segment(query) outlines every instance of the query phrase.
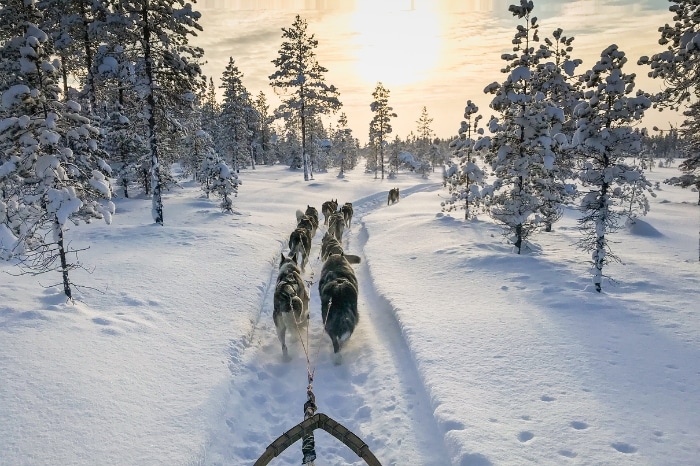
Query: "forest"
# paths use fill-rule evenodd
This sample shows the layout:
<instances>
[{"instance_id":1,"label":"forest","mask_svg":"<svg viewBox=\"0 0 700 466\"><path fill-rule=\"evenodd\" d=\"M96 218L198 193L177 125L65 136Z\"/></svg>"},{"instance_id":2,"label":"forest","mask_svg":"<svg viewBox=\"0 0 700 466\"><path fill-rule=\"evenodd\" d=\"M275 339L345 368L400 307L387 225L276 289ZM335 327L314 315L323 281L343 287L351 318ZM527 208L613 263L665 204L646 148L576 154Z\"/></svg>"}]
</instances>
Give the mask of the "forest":
<instances>
[{"instance_id":1,"label":"forest","mask_svg":"<svg viewBox=\"0 0 700 466\"><path fill-rule=\"evenodd\" d=\"M280 163L302 172L306 183L318 172L338 171L338 176L362 163L376 178L393 179L403 170L441 179L448 194L437 208L447 212L463 211L465 219L484 212L499 225L518 253L525 251L533 234L550 231L567 205L577 205L581 211L579 247L591 253L595 286L600 292L604 265L616 258L608 234L647 213L655 188L644 175L658 166L678 166L679 173L663 182L700 191L699 104L700 6L689 0L671 0L669 23L660 27L659 50L642 57L627 57L614 43L602 49L599 60L589 70L581 70L572 42L560 29L541 32L532 1L523 0L509 7L515 23L511 52L503 54L502 78L485 86L484 92L493 96L489 109L497 114L484 121L483 112L467 98L459 135L436 135L431 128L433 118L424 106L414 132L403 137L393 135L390 90L379 81L368 103L374 116L366 129L369 141L363 145L343 112L341 92L324 77L327 70L316 59L317 40L300 14L281 34L282 39L269 85L282 99L282 105L271 109L264 91L253 96L243 85L244 72L231 56L217 91L212 78L201 73L206 51L191 45L192 35L203 33L198 12L183 0L1 0L0 19L0 259L14 260L25 273L61 271L65 296L71 297L70 269L79 266L65 234L67 225L102 220L109 223L116 212L112 197L142 195L152 197L152 221L161 226L168 220L162 196L179 185L171 167L177 163L183 176L200 184L206 197L215 196L223 212L232 212L235 197L245 195L242 171ZM678 127L644 128L638 123L651 107L681 109L686 120ZM664 82L664 91L653 95L635 87L635 75L623 69L630 58L648 67L650 76Z\"/></svg>"}]
</instances>

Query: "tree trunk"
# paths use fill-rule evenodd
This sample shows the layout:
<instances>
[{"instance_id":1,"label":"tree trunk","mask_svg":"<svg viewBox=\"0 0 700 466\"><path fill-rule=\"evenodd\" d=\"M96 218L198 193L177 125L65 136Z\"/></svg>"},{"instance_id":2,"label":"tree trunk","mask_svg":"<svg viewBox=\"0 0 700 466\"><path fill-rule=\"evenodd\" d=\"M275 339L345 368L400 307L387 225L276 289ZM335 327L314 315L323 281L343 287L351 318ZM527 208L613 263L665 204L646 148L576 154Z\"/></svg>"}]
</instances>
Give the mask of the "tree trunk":
<instances>
[{"instance_id":1,"label":"tree trunk","mask_svg":"<svg viewBox=\"0 0 700 466\"><path fill-rule=\"evenodd\" d=\"M152 215L156 224L163 225L162 186L160 176L160 169L158 151L158 147L156 139L156 128L154 86L152 55L150 44L150 40L151 32L148 20L149 5L149 1L146 0L142 11L143 31L143 41L146 78L148 82L148 93L146 97L146 108L148 115L148 137L151 153L151 170L150 168L152 191Z\"/></svg>"},{"instance_id":2,"label":"tree trunk","mask_svg":"<svg viewBox=\"0 0 700 466\"><path fill-rule=\"evenodd\" d=\"M61 267L62 278L64 293L69 300L72 300L72 295L69 278L68 269L68 265L66 256L66 252L64 244L64 234L62 226L59 224L58 219L54 219L54 228L56 229L57 237L57 244Z\"/></svg>"}]
</instances>

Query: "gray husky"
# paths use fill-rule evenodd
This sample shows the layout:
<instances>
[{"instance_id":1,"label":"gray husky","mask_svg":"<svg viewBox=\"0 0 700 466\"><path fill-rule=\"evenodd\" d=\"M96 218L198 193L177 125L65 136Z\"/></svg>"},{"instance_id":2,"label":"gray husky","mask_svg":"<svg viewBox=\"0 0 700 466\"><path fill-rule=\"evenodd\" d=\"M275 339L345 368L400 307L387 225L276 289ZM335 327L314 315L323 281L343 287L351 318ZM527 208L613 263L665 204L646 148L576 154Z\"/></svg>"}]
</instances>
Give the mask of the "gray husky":
<instances>
[{"instance_id":1,"label":"gray husky","mask_svg":"<svg viewBox=\"0 0 700 466\"><path fill-rule=\"evenodd\" d=\"M340 210L343 214L345 222L345 226L349 228L350 226L354 211L353 212L353 207L352 203L348 202L346 202L340 209Z\"/></svg>"},{"instance_id":2,"label":"gray husky","mask_svg":"<svg viewBox=\"0 0 700 466\"><path fill-rule=\"evenodd\" d=\"M337 199L333 200L327 201L322 204L322 213L324 216L324 225L328 225L329 218L332 214L336 212L338 205Z\"/></svg>"},{"instance_id":3,"label":"gray husky","mask_svg":"<svg viewBox=\"0 0 700 466\"><path fill-rule=\"evenodd\" d=\"M293 334L297 332L297 328L304 328L308 325L309 315L309 293L301 276L301 272L296 262L296 258L289 258L281 254L278 277L274 294L274 302L273 319L282 348L283 357L288 360L288 352L285 339L287 329Z\"/></svg>"},{"instance_id":4,"label":"gray husky","mask_svg":"<svg viewBox=\"0 0 700 466\"><path fill-rule=\"evenodd\" d=\"M336 364L340 363L340 353L341 346L352 334L359 320L359 316L357 304L358 296L358 282L351 264L343 254L333 254L328 257L322 269L319 284L319 292L321 300L321 311L325 330L332 341Z\"/></svg>"},{"instance_id":5,"label":"gray husky","mask_svg":"<svg viewBox=\"0 0 700 466\"><path fill-rule=\"evenodd\" d=\"M299 253L301 256L301 270L303 271L308 262L311 246L311 234L305 227L298 227L291 233L288 245L290 250L289 257L294 257L296 262Z\"/></svg>"},{"instance_id":6,"label":"gray husky","mask_svg":"<svg viewBox=\"0 0 700 466\"><path fill-rule=\"evenodd\" d=\"M328 230L338 241L341 241L345 226L345 221L343 213L339 211L331 215L329 219Z\"/></svg>"},{"instance_id":7,"label":"gray husky","mask_svg":"<svg viewBox=\"0 0 700 466\"><path fill-rule=\"evenodd\" d=\"M326 232L322 238L321 251L321 257L324 262L330 255L335 254L340 254L344 255L347 260L352 264L356 264L361 262L361 258L358 256L349 254L345 254L342 246L340 242L330 233Z\"/></svg>"},{"instance_id":8,"label":"gray husky","mask_svg":"<svg viewBox=\"0 0 700 466\"><path fill-rule=\"evenodd\" d=\"M389 191L387 201L387 205L395 203L399 201L399 188L394 187L396 188L393 188Z\"/></svg>"}]
</instances>

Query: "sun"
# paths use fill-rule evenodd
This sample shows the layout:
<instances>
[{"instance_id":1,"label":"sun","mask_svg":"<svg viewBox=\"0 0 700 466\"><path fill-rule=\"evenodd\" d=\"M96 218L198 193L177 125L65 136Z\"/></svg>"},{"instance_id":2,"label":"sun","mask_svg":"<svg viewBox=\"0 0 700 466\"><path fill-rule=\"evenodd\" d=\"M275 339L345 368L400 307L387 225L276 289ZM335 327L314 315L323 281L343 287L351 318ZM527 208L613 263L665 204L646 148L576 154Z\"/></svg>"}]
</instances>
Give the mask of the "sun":
<instances>
[{"instance_id":1,"label":"sun","mask_svg":"<svg viewBox=\"0 0 700 466\"><path fill-rule=\"evenodd\" d=\"M442 40L439 20L434 1L402 0L356 0L351 24L354 35L354 50L356 54L356 71L362 80L369 82L381 82L388 87L408 84L420 81L427 78L429 73L437 66L441 50Z\"/></svg>"}]
</instances>

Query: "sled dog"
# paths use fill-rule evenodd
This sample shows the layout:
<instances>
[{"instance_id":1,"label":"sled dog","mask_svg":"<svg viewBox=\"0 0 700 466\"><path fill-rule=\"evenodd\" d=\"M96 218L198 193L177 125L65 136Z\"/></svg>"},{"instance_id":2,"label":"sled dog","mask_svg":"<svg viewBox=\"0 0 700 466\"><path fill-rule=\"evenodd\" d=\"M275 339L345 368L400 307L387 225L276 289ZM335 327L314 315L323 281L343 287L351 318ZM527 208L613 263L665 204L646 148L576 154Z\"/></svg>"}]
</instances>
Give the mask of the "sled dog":
<instances>
[{"instance_id":1,"label":"sled dog","mask_svg":"<svg viewBox=\"0 0 700 466\"><path fill-rule=\"evenodd\" d=\"M316 227L318 227L319 217L318 210L314 207L307 205L307 210L302 212L300 209L297 209L296 214L297 222L301 221L302 217L306 215L312 218L315 223Z\"/></svg>"},{"instance_id":2,"label":"sled dog","mask_svg":"<svg viewBox=\"0 0 700 466\"><path fill-rule=\"evenodd\" d=\"M282 349L283 357L288 359L288 352L285 337L288 329L292 334L297 333L297 327L302 328L308 326L309 314L309 304L310 298L295 258L289 258L281 254L278 277L274 294L274 300L273 319Z\"/></svg>"},{"instance_id":3,"label":"sled dog","mask_svg":"<svg viewBox=\"0 0 700 466\"><path fill-rule=\"evenodd\" d=\"M289 255L290 258L294 257L296 262L299 254L301 256L301 270L303 271L308 263L311 246L311 238L310 233L306 228L298 227L291 233L288 244L290 250Z\"/></svg>"},{"instance_id":4,"label":"sled dog","mask_svg":"<svg viewBox=\"0 0 700 466\"><path fill-rule=\"evenodd\" d=\"M312 219L315 223L316 227L318 227L319 221L319 219L318 210L314 207L307 205L307 209L304 213L308 216L312 218Z\"/></svg>"},{"instance_id":5,"label":"sled dog","mask_svg":"<svg viewBox=\"0 0 700 466\"><path fill-rule=\"evenodd\" d=\"M345 223L345 226L349 228L351 223L351 221L353 214L353 208L352 203L348 202L346 202L340 209L343 214Z\"/></svg>"},{"instance_id":6,"label":"sled dog","mask_svg":"<svg viewBox=\"0 0 700 466\"><path fill-rule=\"evenodd\" d=\"M353 269L344 254L333 254L328 257L322 269L319 284L319 291L322 307L321 311L325 330L332 341L336 364L340 362L340 353L341 346L352 334L359 320L359 315L357 306L358 294L358 283Z\"/></svg>"},{"instance_id":7,"label":"sled dog","mask_svg":"<svg viewBox=\"0 0 700 466\"><path fill-rule=\"evenodd\" d=\"M327 201L322 204L322 213L324 216L324 225L328 225L328 222L331 215L337 211L338 205L337 199L333 200Z\"/></svg>"},{"instance_id":8,"label":"sled dog","mask_svg":"<svg viewBox=\"0 0 700 466\"><path fill-rule=\"evenodd\" d=\"M309 237L313 239L316 233L318 225L311 216L303 215L297 224L297 228L302 228L306 229L309 234Z\"/></svg>"},{"instance_id":9,"label":"sled dog","mask_svg":"<svg viewBox=\"0 0 700 466\"><path fill-rule=\"evenodd\" d=\"M342 212L336 212L330 216L328 230L338 241L342 241L342 237L344 230L345 226L345 222L344 217Z\"/></svg>"},{"instance_id":10,"label":"sled dog","mask_svg":"<svg viewBox=\"0 0 700 466\"><path fill-rule=\"evenodd\" d=\"M321 251L321 257L324 262L330 255L335 254L344 254L345 258L352 264L356 264L361 262L361 258L358 256L349 254L345 254L342 246L340 242L330 233L326 232L322 238Z\"/></svg>"},{"instance_id":11,"label":"sled dog","mask_svg":"<svg viewBox=\"0 0 700 466\"><path fill-rule=\"evenodd\" d=\"M395 203L399 201L399 188L394 187L390 190L388 194L387 205L389 205Z\"/></svg>"}]
</instances>

